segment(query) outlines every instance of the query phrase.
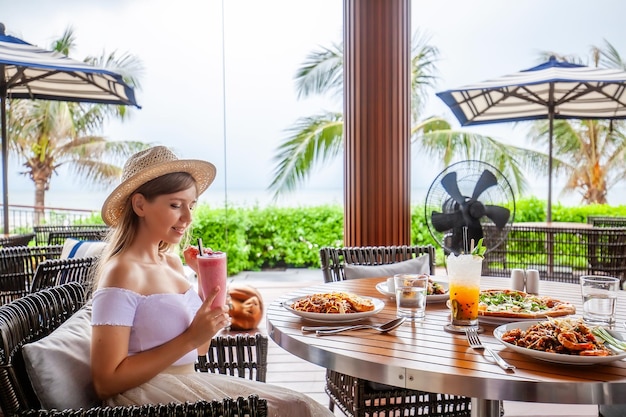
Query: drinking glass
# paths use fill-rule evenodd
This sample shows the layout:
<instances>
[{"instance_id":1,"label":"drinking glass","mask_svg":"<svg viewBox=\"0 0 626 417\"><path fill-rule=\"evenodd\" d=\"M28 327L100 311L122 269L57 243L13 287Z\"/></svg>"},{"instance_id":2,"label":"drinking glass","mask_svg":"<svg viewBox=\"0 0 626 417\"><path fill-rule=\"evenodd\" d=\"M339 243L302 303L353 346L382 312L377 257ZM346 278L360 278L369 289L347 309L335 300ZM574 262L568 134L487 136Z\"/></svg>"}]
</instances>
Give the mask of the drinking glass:
<instances>
[{"instance_id":1,"label":"drinking glass","mask_svg":"<svg viewBox=\"0 0 626 417\"><path fill-rule=\"evenodd\" d=\"M425 319L425 314L428 286L429 275L425 274L395 274L394 279L397 309L397 316L406 318L413 321L419 321Z\"/></svg>"},{"instance_id":2,"label":"drinking glass","mask_svg":"<svg viewBox=\"0 0 626 417\"><path fill-rule=\"evenodd\" d=\"M226 253L222 252L213 252L197 256L198 268L198 281L199 293L203 300L211 292L214 287L219 286L220 290L212 303L211 308L225 305L227 290L227 262Z\"/></svg>"},{"instance_id":3,"label":"drinking glass","mask_svg":"<svg viewBox=\"0 0 626 417\"><path fill-rule=\"evenodd\" d=\"M620 281L618 278L605 276L581 276L580 280L583 305L583 320L588 323L609 326L613 326L615 322L615 314L616 310L617 296L620 286Z\"/></svg>"},{"instance_id":4,"label":"drinking glass","mask_svg":"<svg viewBox=\"0 0 626 417\"><path fill-rule=\"evenodd\" d=\"M447 270L449 282L449 306L451 310L451 323L446 328L450 330L463 332L466 326L478 326L478 309L480 290L480 282L483 257L474 255L460 255L450 254L447 258Z\"/></svg>"}]
</instances>

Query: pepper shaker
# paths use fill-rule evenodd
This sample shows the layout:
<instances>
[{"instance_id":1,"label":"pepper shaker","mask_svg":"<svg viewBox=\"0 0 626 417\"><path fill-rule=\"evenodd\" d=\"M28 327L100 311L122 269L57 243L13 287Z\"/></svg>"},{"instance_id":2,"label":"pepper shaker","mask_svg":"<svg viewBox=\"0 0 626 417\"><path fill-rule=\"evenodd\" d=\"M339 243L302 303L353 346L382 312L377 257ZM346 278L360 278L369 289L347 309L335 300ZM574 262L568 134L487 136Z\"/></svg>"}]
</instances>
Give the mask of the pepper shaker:
<instances>
[{"instance_id":1,"label":"pepper shaker","mask_svg":"<svg viewBox=\"0 0 626 417\"><path fill-rule=\"evenodd\" d=\"M527 269L526 272L526 292L532 294L539 294L539 283L540 279L539 275L539 271L535 269Z\"/></svg>"},{"instance_id":2,"label":"pepper shaker","mask_svg":"<svg viewBox=\"0 0 626 417\"><path fill-rule=\"evenodd\" d=\"M511 272L511 288L514 290L520 291L524 291L525 287L525 280L526 282L525 271L522 269L513 269Z\"/></svg>"}]
</instances>

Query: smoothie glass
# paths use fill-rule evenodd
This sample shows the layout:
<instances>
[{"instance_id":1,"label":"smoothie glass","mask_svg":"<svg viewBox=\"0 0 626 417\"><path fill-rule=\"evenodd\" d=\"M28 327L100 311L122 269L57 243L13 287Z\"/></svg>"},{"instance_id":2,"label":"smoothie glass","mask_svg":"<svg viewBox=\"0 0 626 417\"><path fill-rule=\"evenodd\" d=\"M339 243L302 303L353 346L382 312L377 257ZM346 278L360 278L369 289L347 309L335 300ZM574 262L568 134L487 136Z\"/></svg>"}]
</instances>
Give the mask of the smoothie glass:
<instances>
[{"instance_id":1,"label":"smoothie glass","mask_svg":"<svg viewBox=\"0 0 626 417\"><path fill-rule=\"evenodd\" d=\"M198 268L198 286L200 295L202 299L216 286L220 286L220 291L213 302L211 308L225 305L227 292L227 262L226 253L222 252L212 252L197 256Z\"/></svg>"},{"instance_id":2,"label":"smoothie glass","mask_svg":"<svg viewBox=\"0 0 626 417\"><path fill-rule=\"evenodd\" d=\"M471 326L478 326L478 309L480 290L480 282L483 257L476 255L458 255L450 254L447 258L447 270L449 282L449 294L450 296L449 305L451 312L451 322L446 328L453 331L464 332L466 327Z\"/></svg>"}]
</instances>

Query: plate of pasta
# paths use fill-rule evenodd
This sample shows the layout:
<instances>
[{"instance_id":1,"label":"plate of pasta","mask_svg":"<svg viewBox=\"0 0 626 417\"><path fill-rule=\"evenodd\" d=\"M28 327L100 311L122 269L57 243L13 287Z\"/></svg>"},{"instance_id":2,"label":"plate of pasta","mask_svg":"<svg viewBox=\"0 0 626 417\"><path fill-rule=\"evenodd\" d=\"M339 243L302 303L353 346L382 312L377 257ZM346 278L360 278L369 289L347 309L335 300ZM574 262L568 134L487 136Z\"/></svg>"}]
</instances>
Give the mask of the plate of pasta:
<instances>
[{"instance_id":1,"label":"plate of pasta","mask_svg":"<svg viewBox=\"0 0 626 417\"><path fill-rule=\"evenodd\" d=\"M577 365L586 365L606 363L626 358L626 352L617 352L607 348L599 338L595 338L591 333L591 329L579 318L552 318L547 320L531 322L519 322L502 325L494 329L493 335L506 347L517 352L537 359L555 363Z\"/></svg>"},{"instance_id":2,"label":"plate of pasta","mask_svg":"<svg viewBox=\"0 0 626 417\"><path fill-rule=\"evenodd\" d=\"M371 297L359 296L355 294L343 292L330 292L328 293L318 293L305 296L301 296L289 299L283 302L283 307L292 313L308 320L323 322L343 322L356 321L379 313L384 308L385 304L382 300Z\"/></svg>"}]
</instances>

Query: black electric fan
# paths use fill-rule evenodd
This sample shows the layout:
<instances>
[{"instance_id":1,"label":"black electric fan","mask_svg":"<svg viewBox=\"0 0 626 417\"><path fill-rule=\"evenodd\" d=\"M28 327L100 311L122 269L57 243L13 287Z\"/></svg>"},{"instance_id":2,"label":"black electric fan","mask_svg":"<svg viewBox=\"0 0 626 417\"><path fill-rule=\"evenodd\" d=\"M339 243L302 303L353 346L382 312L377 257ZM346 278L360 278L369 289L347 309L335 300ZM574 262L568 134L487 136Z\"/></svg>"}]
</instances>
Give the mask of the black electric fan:
<instances>
[{"instance_id":1,"label":"black electric fan","mask_svg":"<svg viewBox=\"0 0 626 417\"><path fill-rule=\"evenodd\" d=\"M485 244L488 253L503 242L513 221L515 212L515 202L512 188L502 173L490 164L480 161L469 160L450 165L435 178L427 193L425 205L425 216L430 233L447 254L452 253L468 253L472 239L475 244L484 236L483 229L486 224L493 225L494 233Z\"/></svg>"}]
</instances>

